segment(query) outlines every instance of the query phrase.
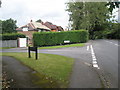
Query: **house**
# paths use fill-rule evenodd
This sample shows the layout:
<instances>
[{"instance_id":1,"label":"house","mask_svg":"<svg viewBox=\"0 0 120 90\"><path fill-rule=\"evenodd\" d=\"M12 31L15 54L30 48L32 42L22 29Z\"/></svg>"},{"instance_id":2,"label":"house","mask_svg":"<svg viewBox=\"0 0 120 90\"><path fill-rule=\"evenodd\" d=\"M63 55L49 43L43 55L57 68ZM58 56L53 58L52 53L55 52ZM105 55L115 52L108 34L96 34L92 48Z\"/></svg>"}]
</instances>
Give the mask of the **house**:
<instances>
[{"instance_id":1,"label":"house","mask_svg":"<svg viewBox=\"0 0 120 90\"><path fill-rule=\"evenodd\" d=\"M54 25L50 22L47 22L43 23L42 21L42 24L51 29L51 31L55 32L64 31L64 29L60 26Z\"/></svg>"},{"instance_id":2,"label":"house","mask_svg":"<svg viewBox=\"0 0 120 90\"><path fill-rule=\"evenodd\" d=\"M46 32L52 30L50 29L44 25L38 22L34 22L31 20L29 24L28 22L28 24L23 26L16 29L17 31L18 32L26 35L28 39L28 43L32 43L32 39L34 31L35 32Z\"/></svg>"},{"instance_id":3,"label":"house","mask_svg":"<svg viewBox=\"0 0 120 90\"><path fill-rule=\"evenodd\" d=\"M28 39L28 42L29 44L32 43L33 33L36 32L49 32L47 31L57 32L64 31L62 27L60 26L54 25L50 22L44 22L46 23L42 22L34 22L31 20L29 24L28 22L28 24L23 26L16 29L17 31L18 32L26 35Z\"/></svg>"}]
</instances>

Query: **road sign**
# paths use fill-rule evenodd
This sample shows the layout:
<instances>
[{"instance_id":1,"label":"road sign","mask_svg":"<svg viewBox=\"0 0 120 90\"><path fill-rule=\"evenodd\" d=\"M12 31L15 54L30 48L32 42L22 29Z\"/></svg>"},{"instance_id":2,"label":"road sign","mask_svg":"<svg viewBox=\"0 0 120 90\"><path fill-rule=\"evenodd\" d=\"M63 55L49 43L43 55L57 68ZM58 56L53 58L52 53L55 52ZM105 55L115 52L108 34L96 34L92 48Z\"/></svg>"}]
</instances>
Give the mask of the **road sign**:
<instances>
[{"instance_id":1,"label":"road sign","mask_svg":"<svg viewBox=\"0 0 120 90\"><path fill-rule=\"evenodd\" d=\"M37 61L38 57L37 47L28 47L28 57L31 58L30 51L35 51L35 55Z\"/></svg>"},{"instance_id":2,"label":"road sign","mask_svg":"<svg viewBox=\"0 0 120 90\"><path fill-rule=\"evenodd\" d=\"M70 40L65 40L64 43L70 43Z\"/></svg>"}]
</instances>

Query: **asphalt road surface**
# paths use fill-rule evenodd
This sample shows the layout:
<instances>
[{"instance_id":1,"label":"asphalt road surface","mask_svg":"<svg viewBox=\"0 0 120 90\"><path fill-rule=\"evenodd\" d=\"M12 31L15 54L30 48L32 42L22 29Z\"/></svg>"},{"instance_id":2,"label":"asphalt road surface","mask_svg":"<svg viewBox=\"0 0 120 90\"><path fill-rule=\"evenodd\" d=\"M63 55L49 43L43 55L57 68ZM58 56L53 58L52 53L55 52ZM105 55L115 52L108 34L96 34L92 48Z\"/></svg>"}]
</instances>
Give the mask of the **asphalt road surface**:
<instances>
[{"instance_id":1,"label":"asphalt road surface","mask_svg":"<svg viewBox=\"0 0 120 90\"><path fill-rule=\"evenodd\" d=\"M45 53L61 55L70 57L75 58L75 61L73 69L70 80L70 84L69 87L74 88L118 88L118 49L119 45L117 40L96 40L92 41L88 41L90 42L86 43L86 46L82 47L71 47L67 48L53 49L49 49L39 50L39 53ZM23 48L13 48L15 49L10 49L4 50L1 52L27 52L27 49Z\"/></svg>"}]
</instances>

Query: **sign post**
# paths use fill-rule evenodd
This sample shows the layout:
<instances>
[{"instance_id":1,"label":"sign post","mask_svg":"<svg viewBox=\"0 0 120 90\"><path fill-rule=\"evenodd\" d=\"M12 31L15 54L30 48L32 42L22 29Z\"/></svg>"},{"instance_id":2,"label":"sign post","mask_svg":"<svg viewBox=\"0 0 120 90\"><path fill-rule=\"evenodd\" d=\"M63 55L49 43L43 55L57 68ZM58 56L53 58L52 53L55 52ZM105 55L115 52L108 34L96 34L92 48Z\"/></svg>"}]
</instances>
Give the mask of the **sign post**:
<instances>
[{"instance_id":1,"label":"sign post","mask_svg":"<svg viewBox=\"0 0 120 90\"><path fill-rule=\"evenodd\" d=\"M35 51L35 57L37 58L35 58L37 61L38 57L37 47L28 47L28 57L31 58L30 50L31 51Z\"/></svg>"},{"instance_id":2,"label":"sign post","mask_svg":"<svg viewBox=\"0 0 120 90\"><path fill-rule=\"evenodd\" d=\"M28 57L31 58L30 51L30 47L28 47Z\"/></svg>"}]
</instances>

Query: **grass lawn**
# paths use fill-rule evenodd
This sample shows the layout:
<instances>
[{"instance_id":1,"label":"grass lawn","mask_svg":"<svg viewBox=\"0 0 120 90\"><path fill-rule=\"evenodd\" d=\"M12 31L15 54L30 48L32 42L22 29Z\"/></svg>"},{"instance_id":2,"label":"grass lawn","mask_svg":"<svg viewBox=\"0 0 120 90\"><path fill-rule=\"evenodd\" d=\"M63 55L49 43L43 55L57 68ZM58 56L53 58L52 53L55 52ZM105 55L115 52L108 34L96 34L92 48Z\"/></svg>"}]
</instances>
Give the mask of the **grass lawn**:
<instances>
[{"instance_id":1,"label":"grass lawn","mask_svg":"<svg viewBox=\"0 0 120 90\"><path fill-rule=\"evenodd\" d=\"M13 48L15 47L0 47L0 49L8 49Z\"/></svg>"},{"instance_id":2,"label":"grass lawn","mask_svg":"<svg viewBox=\"0 0 120 90\"><path fill-rule=\"evenodd\" d=\"M28 57L27 53L2 53L3 56L10 56L14 57L18 60L19 60L24 64L28 66L36 71L40 74L44 75L49 78L51 78L57 82L58 84L59 85L55 88L59 87L60 88L66 88L68 86L69 80L70 75L72 71L72 68L74 60L71 58L66 57L62 56L49 54L45 54L39 53L39 55L37 56L39 56L38 60L35 60L34 53L31 54L32 58L28 58Z\"/></svg>"},{"instance_id":3,"label":"grass lawn","mask_svg":"<svg viewBox=\"0 0 120 90\"><path fill-rule=\"evenodd\" d=\"M56 46L52 46L40 47L37 49L51 49L58 48L71 47L81 47L85 45L84 43L76 43L78 44L74 44L64 45Z\"/></svg>"}]
</instances>

